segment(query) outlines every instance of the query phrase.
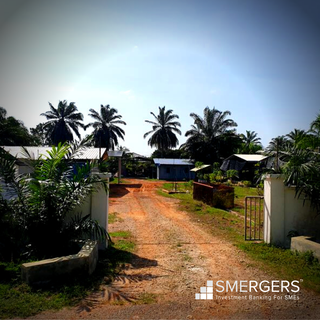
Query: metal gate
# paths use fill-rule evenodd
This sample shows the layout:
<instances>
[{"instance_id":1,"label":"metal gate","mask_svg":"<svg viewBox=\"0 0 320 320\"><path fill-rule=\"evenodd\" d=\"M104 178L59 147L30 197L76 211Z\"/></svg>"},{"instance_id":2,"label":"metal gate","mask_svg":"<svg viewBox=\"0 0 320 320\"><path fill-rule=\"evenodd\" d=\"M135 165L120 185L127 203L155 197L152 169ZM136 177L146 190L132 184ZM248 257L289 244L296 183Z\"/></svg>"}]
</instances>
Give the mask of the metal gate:
<instances>
[{"instance_id":1,"label":"metal gate","mask_svg":"<svg viewBox=\"0 0 320 320\"><path fill-rule=\"evenodd\" d=\"M245 240L250 241L258 241L263 240L263 229L264 207L264 196L246 196L245 199Z\"/></svg>"}]
</instances>

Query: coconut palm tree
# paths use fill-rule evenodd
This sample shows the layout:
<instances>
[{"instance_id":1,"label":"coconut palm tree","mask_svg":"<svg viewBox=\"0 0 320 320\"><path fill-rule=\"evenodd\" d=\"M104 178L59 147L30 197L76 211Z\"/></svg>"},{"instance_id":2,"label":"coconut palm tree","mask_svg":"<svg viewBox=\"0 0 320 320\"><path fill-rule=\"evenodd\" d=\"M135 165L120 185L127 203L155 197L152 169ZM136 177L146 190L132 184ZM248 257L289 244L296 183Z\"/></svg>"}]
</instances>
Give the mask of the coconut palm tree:
<instances>
[{"instance_id":1,"label":"coconut palm tree","mask_svg":"<svg viewBox=\"0 0 320 320\"><path fill-rule=\"evenodd\" d=\"M112 108L108 105L105 106L101 105L100 112L99 114L95 109L91 109L89 114L95 121L87 125L87 127L92 126L94 130L93 132L94 146L107 148L107 150L113 150L118 144L118 138L124 139L125 132L122 128L118 126L119 124L126 125L126 122L123 121L121 115L117 114L118 112L116 109Z\"/></svg>"},{"instance_id":2,"label":"coconut palm tree","mask_svg":"<svg viewBox=\"0 0 320 320\"><path fill-rule=\"evenodd\" d=\"M253 154L262 149L261 141L260 143L261 138L259 138L257 133L254 131L252 131L246 130L246 134L240 134L240 137L242 141L242 145L240 151L240 153L251 154Z\"/></svg>"},{"instance_id":3,"label":"coconut palm tree","mask_svg":"<svg viewBox=\"0 0 320 320\"><path fill-rule=\"evenodd\" d=\"M74 102L67 104L66 100L62 101L59 101L58 107L56 108L49 102L50 107L50 111L41 114L41 116L45 116L48 121L44 123L43 129L47 131L51 141L53 145L57 145L60 143L70 142L74 141L73 132L76 134L79 139L80 139L79 127L85 128L84 124L82 123L83 119L82 113L77 112L78 110Z\"/></svg>"},{"instance_id":4,"label":"coconut palm tree","mask_svg":"<svg viewBox=\"0 0 320 320\"><path fill-rule=\"evenodd\" d=\"M186 150L193 159L211 163L221 161L220 157L225 156L229 153L232 153L231 149L232 149L238 144L238 139L233 128L237 126L237 124L234 120L227 118L232 113L229 111L220 111L214 108L205 107L203 118L197 114L193 113L190 114L195 123L191 126L191 130L188 130L185 135L188 139L181 147Z\"/></svg>"},{"instance_id":5,"label":"coconut palm tree","mask_svg":"<svg viewBox=\"0 0 320 320\"><path fill-rule=\"evenodd\" d=\"M165 105L163 108L159 107L159 114L155 115L152 111L151 113L155 119L155 121L145 120L145 122L152 124L152 130L144 134L145 139L148 135L152 135L151 136L148 141L148 146L155 147L160 150L164 151L168 149L174 148L178 146L179 142L176 135L177 134L181 135L181 131L177 128L182 126L178 121L175 121L175 119L179 119L179 115L173 114L173 110L165 110Z\"/></svg>"},{"instance_id":6,"label":"coconut palm tree","mask_svg":"<svg viewBox=\"0 0 320 320\"><path fill-rule=\"evenodd\" d=\"M280 159L284 152L288 146L288 141L286 137L284 136L279 136L277 137L272 139L266 149L266 155L271 156L269 155L274 156L274 168L275 173L279 173L282 161Z\"/></svg>"}]
</instances>

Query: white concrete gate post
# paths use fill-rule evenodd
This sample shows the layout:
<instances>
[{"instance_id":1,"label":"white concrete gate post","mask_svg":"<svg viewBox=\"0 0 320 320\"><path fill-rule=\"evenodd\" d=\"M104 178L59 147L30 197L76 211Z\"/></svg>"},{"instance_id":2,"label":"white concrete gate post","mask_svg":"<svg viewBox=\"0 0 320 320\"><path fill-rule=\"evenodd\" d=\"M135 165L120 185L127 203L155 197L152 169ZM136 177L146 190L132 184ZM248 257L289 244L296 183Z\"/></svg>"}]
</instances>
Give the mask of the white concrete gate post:
<instances>
[{"instance_id":1,"label":"white concrete gate post","mask_svg":"<svg viewBox=\"0 0 320 320\"><path fill-rule=\"evenodd\" d=\"M271 174L266 176L266 178L264 181L264 240L266 243L270 243L278 245L282 245L286 242L285 235L285 187L283 181L283 176L279 174Z\"/></svg>"}]
</instances>

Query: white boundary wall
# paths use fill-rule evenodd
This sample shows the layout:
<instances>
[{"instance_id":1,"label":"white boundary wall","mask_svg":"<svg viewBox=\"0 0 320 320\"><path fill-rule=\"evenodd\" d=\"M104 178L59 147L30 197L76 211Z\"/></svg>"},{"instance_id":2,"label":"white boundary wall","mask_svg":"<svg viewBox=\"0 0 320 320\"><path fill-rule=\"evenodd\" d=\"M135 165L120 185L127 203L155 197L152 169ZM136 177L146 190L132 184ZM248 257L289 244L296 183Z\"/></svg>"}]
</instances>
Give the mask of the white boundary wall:
<instances>
[{"instance_id":1,"label":"white boundary wall","mask_svg":"<svg viewBox=\"0 0 320 320\"><path fill-rule=\"evenodd\" d=\"M267 176L264 182L264 242L289 248L290 246L290 239L287 234L291 231L297 231L299 235L306 236L313 236L319 239L320 237L320 217L310 206L310 201L305 201L304 203L303 198L299 199L295 197L295 188L291 187L286 187L283 182L283 176L273 174L275 175L267 175Z\"/></svg>"},{"instance_id":2,"label":"white boundary wall","mask_svg":"<svg viewBox=\"0 0 320 320\"><path fill-rule=\"evenodd\" d=\"M108 232L108 221L109 199L109 179L112 175L108 173L94 173L99 175L102 180L106 180L108 188L107 193L105 191L103 187L100 188L86 199L82 205L74 209L72 213L69 216L70 219L75 213L79 213L83 216L90 214L91 218L98 221L100 225L104 227ZM103 244L99 243L99 249L103 249L107 247L108 243Z\"/></svg>"}]
</instances>

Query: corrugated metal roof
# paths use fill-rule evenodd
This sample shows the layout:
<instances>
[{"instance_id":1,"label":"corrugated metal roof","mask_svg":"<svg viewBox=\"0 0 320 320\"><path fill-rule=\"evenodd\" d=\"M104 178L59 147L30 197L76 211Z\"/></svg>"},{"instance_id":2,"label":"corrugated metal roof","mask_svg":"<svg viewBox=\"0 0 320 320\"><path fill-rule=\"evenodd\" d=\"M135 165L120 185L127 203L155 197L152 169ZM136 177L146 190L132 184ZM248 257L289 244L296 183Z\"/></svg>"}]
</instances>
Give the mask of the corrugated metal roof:
<instances>
[{"instance_id":1,"label":"corrugated metal roof","mask_svg":"<svg viewBox=\"0 0 320 320\"><path fill-rule=\"evenodd\" d=\"M101 150L100 152L100 148L86 148L79 152L74 158L75 159L77 159L82 160L80 159L87 160L92 160L99 159L99 153L101 156L102 157L105 151L105 148L101 148Z\"/></svg>"},{"instance_id":2,"label":"corrugated metal roof","mask_svg":"<svg viewBox=\"0 0 320 320\"><path fill-rule=\"evenodd\" d=\"M196 172L202 170L202 169L210 167L210 165L202 165L202 166L191 169L190 171Z\"/></svg>"},{"instance_id":3,"label":"corrugated metal roof","mask_svg":"<svg viewBox=\"0 0 320 320\"><path fill-rule=\"evenodd\" d=\"M41 155L47 155L47 151L51 150L51 148L50 147L28 146L29 147L25 147L29 153L32 157L37 158ZM19 159L23 159L27 157L23 154L23 150L21 146L4 146L3 148L13 156Z\"/></svg>"},{"instance_id":4,"label":"corrugated metal roof","mask_svg":"<svg viewBox=\"0 0 320 320\"><path fill-rule=\"evenodd\" d=\"M195 164L188 159L168 159L158 158L154 158L154 163L157 165L187 165L192 166Z\"/></svg>"},{"instance_id":5,"label":"corrugated metal roof","mask_svg":"<svg viewBox=\"0 0 320 320\"><path fill-rule=\"evenodd\" d=\"M75 156L74 159L83 160L90 160L99 159L99 148L88 148L84 149ZM49 151L53 148L49 147L29 146L28 146L26 147L25 147L31 156L36 159L37 158L41 155L46 156L48 155L47 151ZM26 157L23 152L23 150L21 146L4 146L3 148L13 156L19 159L25 159ZM101 157L102 157L105 150L105 148L101 148Z\"/></svg>"},{"instance_id":6,"label":"corrugated metal roof","mask_svg":"<svg viewBox=\"0 0 320 320\"><path fill-rule=\"evenodd\" d=\"M235 156L249 162L251 161L254 162L262 161L264 159L268 157L266 156L255 154L235 154L232 156ZM228 160L230 158L229 156Z\"/></svg>"},{"instance_id":7,"label":"corrugated metal roof","mask_svg":"<svg viewBox=\"0 0 320 320\"><path fill-rule=\"evenodd\" d=\"M122 157L124 151L123 150L119 150L117 151L107 151L108 156L113 157Z\"/></svg>"}]
</instances>

